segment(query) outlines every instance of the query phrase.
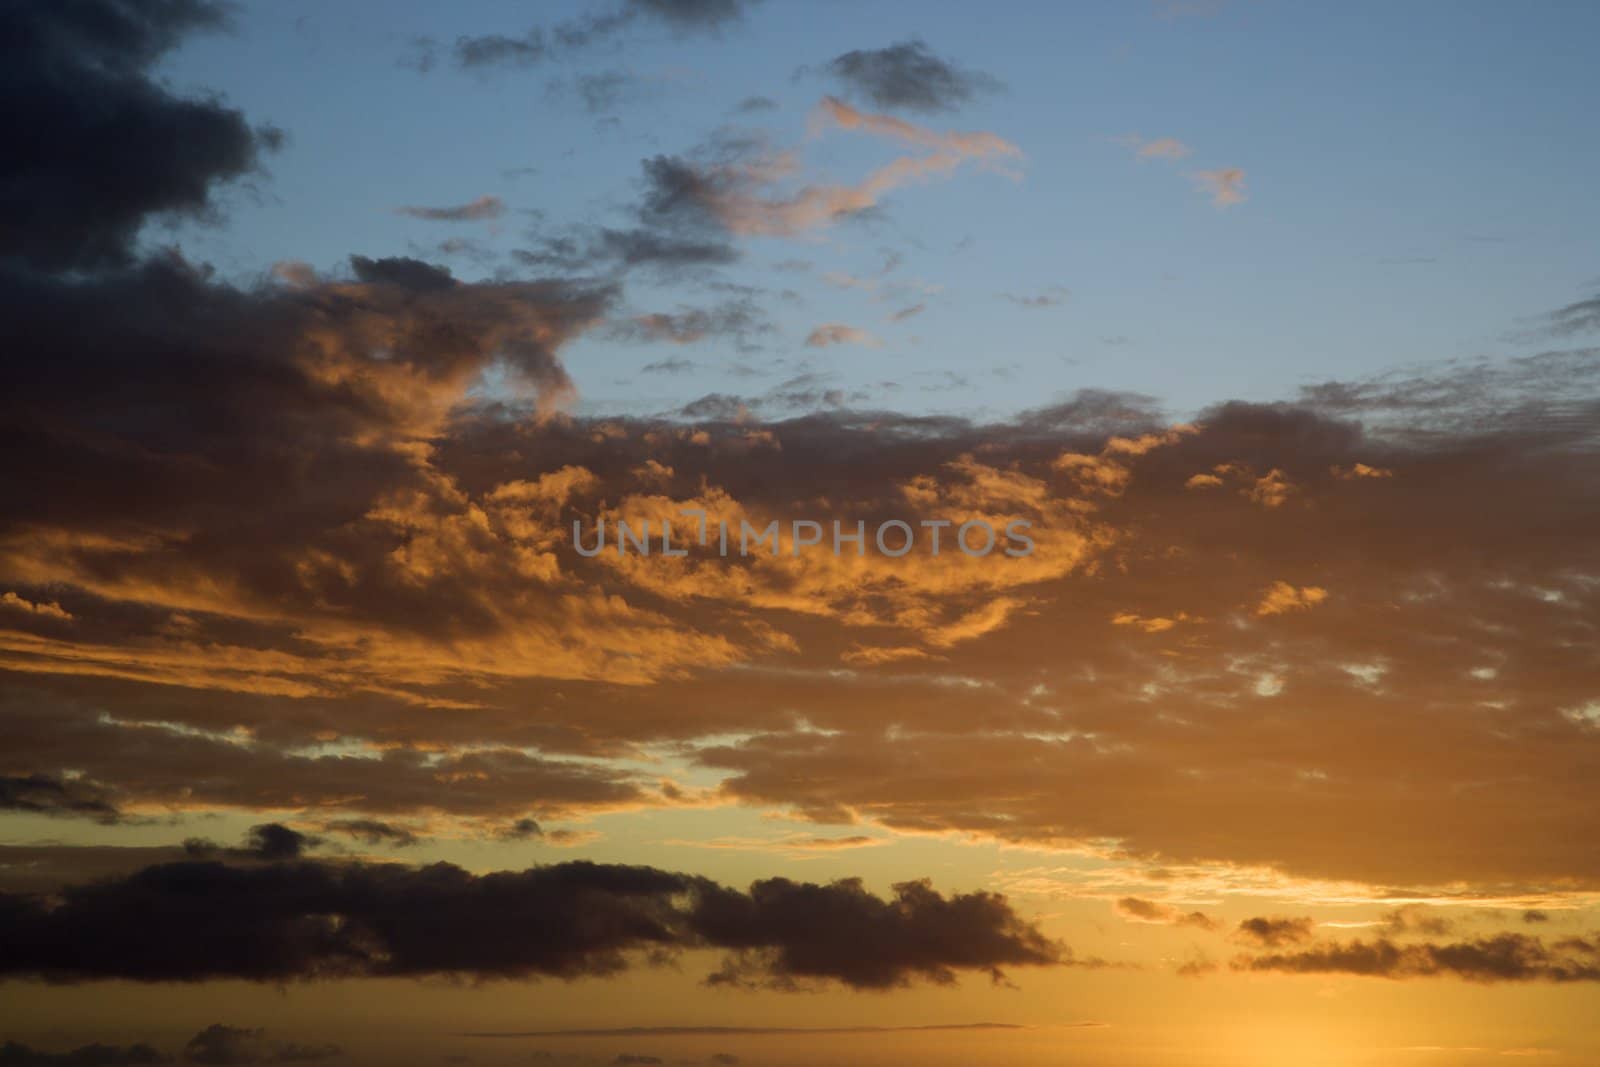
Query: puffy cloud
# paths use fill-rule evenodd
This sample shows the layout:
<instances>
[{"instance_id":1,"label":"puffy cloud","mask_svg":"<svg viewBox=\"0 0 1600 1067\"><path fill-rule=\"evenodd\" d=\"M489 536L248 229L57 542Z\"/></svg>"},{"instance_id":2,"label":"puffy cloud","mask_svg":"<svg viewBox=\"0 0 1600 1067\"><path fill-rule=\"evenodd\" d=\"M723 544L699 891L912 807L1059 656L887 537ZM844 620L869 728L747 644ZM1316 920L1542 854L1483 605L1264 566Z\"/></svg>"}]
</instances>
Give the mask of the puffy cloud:
<instances>
[{"instance_id":1,"label":"puffy cloud","mask_svg":"<svg viewBox=\"0 0 1600 1067\"><path fill-rule=\"evenodd\" d=\"M215 209L214 186L256 172L263 154L277 146L282 134L270 128L252 129L241 114L212 99L176 96L150 75L155 65L189 33L224 28L225 6L201 0L174 0L153 4L87 0L81 3L36 5L14 13L0 50L11 108L9 136L17 150L7 152L0 168L0 254L42 269L88 269L132 263L137 232L149 216L174 214L203 219Z\"/></svg>"},{"instance_id":2,"label":"puffy cloud","mask_svg":"<svg viewBox=\"0 0 1600 1067\"><path fill-rule=\"evenodd\" d=\"M334 977L460 975L484 979L602 976L619 973L635 962L691 949L724 950L728 957L708 981L794 988L835 981L856 989L892 988L918 980L950 983L961 970L997 974L1005 967L1071 963L1070 953L1015 913L1002 896L986 893L943 895L922 882L902 883L884 900L850 879L825 885L769 878L737 891L702 878L654 869L578 862L478 875L441 863L422 868L300 861L250 866L188 861L151 867L123 877L64 888L53 899L0 894L0 930L11 947L0 968L8 976L38 975L55 980L193 981L222 978L277 982ZM191 1041L186 1058L199 1063L280 1062L321 1058L334 1052L261 1044L260 1033L212 1028Z\"/></svg>"}]
</instances>

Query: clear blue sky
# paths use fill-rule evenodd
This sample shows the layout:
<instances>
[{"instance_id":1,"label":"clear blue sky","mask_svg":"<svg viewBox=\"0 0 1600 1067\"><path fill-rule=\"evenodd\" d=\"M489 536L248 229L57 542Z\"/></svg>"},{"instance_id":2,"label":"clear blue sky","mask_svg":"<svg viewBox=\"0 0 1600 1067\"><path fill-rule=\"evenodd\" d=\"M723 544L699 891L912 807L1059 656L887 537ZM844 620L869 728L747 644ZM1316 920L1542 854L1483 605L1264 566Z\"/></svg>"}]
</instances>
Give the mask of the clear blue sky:
<instances>
[{"instance_id":1,"label":"clear blue sky","mask_svg":"<svg viewBox=\"0 0 1600 1067\"><path fill-rule=\"evenodd\" d=\"M688 152L725 124L758 129L801 154L807 178L850 183L901 151L883 140L839 131L808 137L807 116L838 85L815 71L838 54L920 37L936 55L1005 83L952 113L900 116L934 130L989 130L1021 148L1020 179L974 167L887 193L879 216L792 238L749 237L720 282L751 287L777 329L744 354L723 337L681 347L590 335L564 353L588 411L661 411L712 391L757 396L802 373L862 397L862 405L994 415L1038 405L1086 386L1153 392L1180 413L1226 398L1285 399L1303 382L1359 377L1406 364L1531 351L1506 336L1530 317L1585 296L1600 273L1594 42L1600 38L1600 4L1191 2L994 4L982 36L970 32L970 4L766 2L719 35L679 35L643 22L601 44L533 66L464 71L448 60L458 35L513 34L610 8L603 4L300 2L241 4L232 34L191 39L164 67L175 86L216 89L252 118L282 126L290 138L257 188L230 195L221 227L179 231L184 251L242 279L289 259L336 271L349 254L410 255L446 263L460 278L539 273L507 260L539 213L546 228L612 219L637 199L641 159ZM710 306L727 296L703 279L659 284L631 276L620 315ZM440 223L397 215L399 205L451 205L498 196L509 210L496 222ZM590 114L572 79L615 70L634 80L615 105ZM1245 170L1247 200L1219 208L1191 173L1233 166ZM851 324L881 339L881 347L802 345L819 323ZM1182 159L1140 159L1121 137L1178 139L1192 151ZM829 271L868 277L898 256L876 293L830 285ZM406 64L420 35L441 41L442 58L424 75ZM447 238L473 238L486 258L442 257L436 247ZM1002 295L1037 296L1055 286L1070 294L1052 307L1025 307ZM686 374L643 373L642 367L675 357L695 364ZM768 96L777 109L735 115L741 99ZM920 302L928 310L901 323L890 312ZM810 269L773 270L797 258Z\"/></svg>"}]
</instances>

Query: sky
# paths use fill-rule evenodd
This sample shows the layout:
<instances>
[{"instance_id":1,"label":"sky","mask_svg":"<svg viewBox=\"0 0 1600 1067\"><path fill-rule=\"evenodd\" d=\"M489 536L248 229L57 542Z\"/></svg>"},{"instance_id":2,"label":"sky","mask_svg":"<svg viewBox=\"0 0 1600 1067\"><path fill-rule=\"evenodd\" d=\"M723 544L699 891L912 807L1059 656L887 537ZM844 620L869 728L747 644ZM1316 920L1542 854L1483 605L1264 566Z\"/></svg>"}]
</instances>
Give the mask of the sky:
<instances>
[{"instance_id":1,"label":"sky","mask_svg":"<svg viewBox=\"0 0 1600 1067\"><path fill-rule=\"evenodd\" d=\"M1600 1064L1600 284L1593 4L1308 4L1255 0L990 5L689 0L450 4L75 0L0 11L9 145L0 167L0 498L0 1067L289 1064L1224 1065Z\"/></svg>"}]
</instances>

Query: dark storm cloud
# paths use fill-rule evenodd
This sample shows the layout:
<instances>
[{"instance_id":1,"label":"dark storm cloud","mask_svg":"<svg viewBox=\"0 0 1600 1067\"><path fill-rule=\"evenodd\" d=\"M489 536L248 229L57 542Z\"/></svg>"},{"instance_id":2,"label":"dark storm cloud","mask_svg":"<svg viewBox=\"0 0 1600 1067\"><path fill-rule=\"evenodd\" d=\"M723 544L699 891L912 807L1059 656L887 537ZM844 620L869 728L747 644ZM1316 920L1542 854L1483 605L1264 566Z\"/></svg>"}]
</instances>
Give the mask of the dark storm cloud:
<instances>
[{"instance_id":1,"label":"dark storm cloud","mask_svg":"<svg viewBox=\"0 0 1600 1067\"><path fill-rule=\"evenodd\" d=\"M153 215L207 216L214 210L213 187L257 170L261 153L276 147L282 135L271 129L252 129L241 114L213 98L179 98L151 77L151 68L189 32L224 27L224 7L204 0L158 0L145 4L114 0L83 0L71 3L14 5L0 39L0 92L8 102L0 133L9 149L0 162L0 254L43 269L93 268L130 262L140 226Z\"/></svg>"},{"instance_id":2,"label":"dark storm cloud","mask_svg":"<svg viewBox=\"0 0 1600 1067\"><path fill-rule=\"evenodd\" d=\"M0 776L0 810L36 814L89 817L108 823L118 821L120 814L107 789L90 781L42 774Z\"/></svg>"},{"instance_id":3,"label":"dark storm cloud","mask_svg":"<svg viewBox=\"0 0 1600 1067\"><path fill-rule=\"evenodd\" d=\"M1546 981L1560 983L1600 981L1600 939L1571 938L1550 942L1523 934L1508 933L1491 937L1450 943L1400 944L1384 939L1313 946L1298 952L1239 958L1231 964L1236 971L1270 971L1299 974L1339 974L1397 979L1449 976L1481 983Z\"/></svg>"},{"instance_id":4,"label":"dark storm cloud","mask_svg":"<svg viewBox=\"0 0 1600 1067\"><path fill-rule=\"evenodd\" d=\"M638 957L654 962L686 949L727 949L730 958L710 979L789 988L830 980L857 989L885 989L920 980L950 982L961 969L998 974L1002 967L1067 963L1071 956L992 893L942 895L923 883L901 883L888 901L869 893L854 879L822 886L779 879L758 881L745 893L697 877L647 868L575 862L478 876L444 863L421 868L298 861L248 867L205 861L173 863L62 890L52 898L0 893L0 939L9 946L0 974L65 982L92 980L185 981L230 978L277 982L335 977L413 977L441 975L505 978L601 976L625 971Z\"/></svg>"},{"instance_id":5,"label":"dark storm cloud","mask_svg":"<svg viewBox=\"0 0 1600 1067\"><path fill-rule=\"evenodd\" d=\"M1000 90L1003 86L997 79L985 73L966 70L933 53L923 41L912 39L878 49L849 51L829 61L821 70L838 81L847 94L861 98L880 108L930 113L953 111L979 95Z\"/></svg>"}]
</instances>

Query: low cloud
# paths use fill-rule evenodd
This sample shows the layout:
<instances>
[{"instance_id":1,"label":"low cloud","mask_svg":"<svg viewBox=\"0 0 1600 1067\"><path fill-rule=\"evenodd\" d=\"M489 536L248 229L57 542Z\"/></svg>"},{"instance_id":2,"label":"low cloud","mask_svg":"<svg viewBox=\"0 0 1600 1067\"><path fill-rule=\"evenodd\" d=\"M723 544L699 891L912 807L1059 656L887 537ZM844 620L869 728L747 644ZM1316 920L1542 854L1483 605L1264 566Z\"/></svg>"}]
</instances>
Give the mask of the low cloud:
<instances>
[{"instance_id":1,"label":"low cloud","mask_svg":"<svg viewBox=\"0 0 1600 1067\"><path fill-rule=\"evenodd\" d=\"M1402 944L1386 939L1319 945L1298 952L1239 958L1232 963L1233 970L1303 974L1338 974L1395 979L1454 977L1481 983L1545 981L1559 983L1600 981L1600 939L1575 937L1551 942L1521 934L1508 933L1492 937L1445 943Z\"/></svg>"},{"instance_id":2,"label":"low cloud","mask_svg":"<svg viewBox=\"0 0 1600 1067\"><path fill-rule=\"evenodd\" d=\"M1071 963L1070 952L1015 913L1002 896L983 892L945 896L921 881L898 884L888 899L873 895L856 879L816 885L774 877L738 891L699 877L648 868L575 862L478 876L441 862L424 868L287 860L255 866L193 861L152 866L130 875L64 888L52 898L0 893L0 936L10 948L0 963L0 975L68 982L102 979L193 981L230 978L274 982L340 977L472 976L478 979L601 976L619 973L635 963L693 949L721 949L729 955L707 981L788 989L833 981L855 989L889 989L916 981L951 982L961 970L998 975L1005 967ZM197 1036L188 1058L201 1063L262 1062L237 1058L238 1047L259 1048L257 1033L214 1028ZM272 1062L316 1058L280 1051Z\"/></svg>"}]
</instances>

